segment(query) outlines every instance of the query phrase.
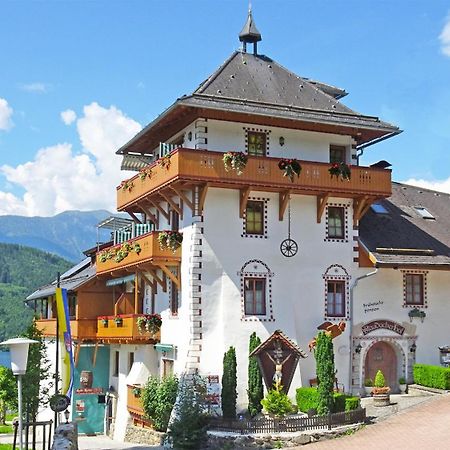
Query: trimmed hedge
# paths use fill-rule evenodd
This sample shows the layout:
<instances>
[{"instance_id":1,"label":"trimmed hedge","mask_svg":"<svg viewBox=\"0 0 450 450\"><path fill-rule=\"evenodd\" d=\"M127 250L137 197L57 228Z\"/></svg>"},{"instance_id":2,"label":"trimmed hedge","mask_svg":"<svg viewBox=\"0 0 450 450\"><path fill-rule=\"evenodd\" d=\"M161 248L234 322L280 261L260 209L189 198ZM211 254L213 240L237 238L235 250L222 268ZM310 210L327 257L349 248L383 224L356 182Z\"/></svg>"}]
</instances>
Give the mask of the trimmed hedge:
<instances>
[{"instance_id":1,"label":"trimmed hedge","mask_svg":"<svg viewBox=\"0 0 450 450\"><path fill-rule=\"evenodd\" d=\"M414 382L417 384L428 387L446 390L450 389L450 368L448 368L437 366L421 364L415 364L413 368Z\"/></svg>"},{"instance_id":2,"label":"trimmed hedge","mask_svg":"<svg viewBox=\"0 0 450 450\"><path fill-rule=\"evenodd\" d=\"M319 396L317 388L307 387L303 387L296 390L296 400L299 411L307 412L311 409L317 410L319 400ZM360 407L360 401L359 397L349 395L342 393L334 393L334 408L333 412L351 411Z\"/></svg>"}]
</instances>

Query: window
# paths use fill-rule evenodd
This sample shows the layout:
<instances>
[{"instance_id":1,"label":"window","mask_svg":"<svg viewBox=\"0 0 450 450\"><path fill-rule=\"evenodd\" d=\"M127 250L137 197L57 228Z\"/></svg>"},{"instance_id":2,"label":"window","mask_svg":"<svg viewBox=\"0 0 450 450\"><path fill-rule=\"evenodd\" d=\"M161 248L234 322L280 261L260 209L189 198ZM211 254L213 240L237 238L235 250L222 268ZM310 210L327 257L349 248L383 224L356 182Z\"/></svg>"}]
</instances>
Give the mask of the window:
<instances>
[{"instance_id":1,"label":"window","mask_svg":"<svg viewBox=\"0 0 450 450\"><path fill-rule=\"evenodd\" d=\"M76 309L77 299L76 294L70 294L68 297L68 301L69 317L71 318L75 318L76 316Z\"/></svg>"},{"instance_id":2,"label":"window","mask_svg":"<svg viewBox=\"0 0 450 450\"><path fill-rule=\"evenodd\" d=\"M405 274L405 284L406 294L405 301L406 305L424 305L424 278L423 274Z\"/></svg>"},{"instance_id":3,"label":"window","mask_svg":"<svg viewBox=\"0 0 450 450\"><path fill-rule=\"evenodd\" d=\"M329 206L328 209L328 238L343 239L345 238L345 210L343 207L339 207Z\"/></svg>"},{"instance_id":4,"label":"window","mask_svg":"<svg viewBox=\"0 0 450 450\"><path fill-rule=\"evenodd\" d=\"M163 359L163 375L162 373L163 378L173 375L174 369L174 361L172 360L167 359Z\"/></svg>"},{"instance_id":5,"label":"window","mask_svg":"<svg viewBox=\"0 0 450 450\"><path fill-rule=\"evenodd\" d=\"M345 317L345 281L333 281L329 280L327 283L327 303L326 308L328 317Z\"/></svg>"},{"instance_id":6,"label":"window","mask_svg":"<svg viewBox=\"0 0 450 450\"><path fill-rule=\"evenodd\" d=\"M114 357L113 364L114 364L113 371L113 375L114 377L118 377L119 373L119 351L115 351L114 353Z\"/></svg>"},{"instance_id":7,"label":"window","mask_svg":"<svg viewBox=\"0 0 450 450\"><path fill-rule=\"evenodd\" d=\"M248 155L257 156L266 156L266 133L264 132L247 131L247 145Z\"/></svg>"},{"instance_id":8,"label":"window","mask_svg":"<svg viewBox=\"0 0 450 450\"><path fill-rule=\"evenodd\" d=\"M330 163L338 163L345 162L346 160L346 148L343 146L339 146L331 145L330 148Z\"/></svg>"},{"instance_id":9,"label":"window","mask_svg":"<svg viewBox=\"0 0 450 450\"><path fill-rule=\"evenodd\" d=\"M264 201L248 201L247 204L245 219L245 230L246 234L256 234L260 235L264 234Z\"/></svg>"},{"instance_id":10,"label":"window","mask_svg":"<svg viewBox=\"0 0 450 450\"><path fill-rule=\"evenodd\" d=\"M171 224L171 230L174 231L179 231L179 215L177 211L171 210L170 220Z\"/></svg>"},{"instance_id":11,"label":"window","mask_svg":"<svg viewBox=\"0 0 450 450\"><path fill-rule=\"evenodd\" d=\"M179 292L177 287L173 281L171 281L170 284L170 309L171 315L176 316L178 315L179 301Z\"/></svg>"},{"instance_id":12,"label":"window","mask_svg":"<svg viewBox=\"0 0 450 450\"><path fill-rule=\"evenodd\" d=\"M431 220L435 220L435 218L426 208L422 207L413 207L422 218Z\"/></svg>"},{"instance_id":13,"label":"window","mask_svg":"<svg viewBox=\"0 0 450 450\"><path fill-rule=\"evenodd\" d=\"M128 372L130 372L134 362L134 356L135 356L134 352L130 352L129 354L128 361Z\"/></svg>"},{"instance_id":14,"label":"window","mask_svg":"<svg viewBox=\"0 0 450 450\"><path fill-rule=\"evenodd\" d=\"M381 204L379 203L375 203L371 205L371 209L377 214L389 214L388 210Z\"/></svg>"},{"instance_id":15,"label":"window","mask_svg":"<svg viewBox=\"0 0 450 450\"><path fill-rule=\"evenodd\" d=\"M244 278L244 307L245 315L266 315L266 278Z\"/></svg>"}]
</instances>

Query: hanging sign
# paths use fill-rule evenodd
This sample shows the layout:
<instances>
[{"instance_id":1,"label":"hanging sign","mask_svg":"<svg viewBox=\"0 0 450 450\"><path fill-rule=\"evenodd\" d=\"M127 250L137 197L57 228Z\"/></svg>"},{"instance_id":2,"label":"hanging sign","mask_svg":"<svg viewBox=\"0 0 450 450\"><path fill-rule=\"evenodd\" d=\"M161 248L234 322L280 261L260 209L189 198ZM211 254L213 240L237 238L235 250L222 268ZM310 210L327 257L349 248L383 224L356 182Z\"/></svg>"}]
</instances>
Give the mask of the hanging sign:
<instances>
[{"instance_id":1,"label":"hanging sign","mask_svg":"<svg viewBox=\"0 0 450 450\"><path fill-rule=\"evenodd\" d=\"M49 402L50 406L51 409L55 412L61 412L65 411L70 404L70 399L68 396L60 394L56 394L51 397Z\"/></svg>"}]
</instances>

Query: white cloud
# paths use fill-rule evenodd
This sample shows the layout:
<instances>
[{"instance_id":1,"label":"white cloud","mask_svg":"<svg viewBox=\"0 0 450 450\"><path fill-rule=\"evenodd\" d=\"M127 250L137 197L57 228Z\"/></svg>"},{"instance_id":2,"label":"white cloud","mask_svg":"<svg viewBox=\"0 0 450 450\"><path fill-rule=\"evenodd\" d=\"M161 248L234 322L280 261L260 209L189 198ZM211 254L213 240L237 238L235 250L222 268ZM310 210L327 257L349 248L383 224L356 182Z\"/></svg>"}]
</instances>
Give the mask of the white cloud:
<instances>
[{"instance_id":1,"label":"white cloud","mask_svg":"<svg viewBox=\"0 0 450 450\"><path fill-rule=\"evenodd\" d=\"M450 57L450 15L446 18L446 22L442 31L439 37L439 39L441 43L441 50L443 54L449 57Z\"/></svg>"},{"instance_id":2,"label":"white cloud","mask_svg":"<svg viewBox=\"0 0 450 450\"><path fill-rule=\"evenodd\" d=\"M11 108L6 100L2 98L0 98L0 130L4 130L6 131L10 129L13 125L11 118L11 117L13 113L13 109Z\"/></svg>"},{"instance_id":3,"label":"white cloud","mask_svg":"<svg viewBox=\"0 0 450 450\"><path fill-rule=\"evenodd\" d=\"M61 119L66 125L70 125L76 120L77 116L75 112L76 111L70 110L72 109L68 109L66 110L61 112L60 115Z\"/></svg>"},{"instance_id":4,"label":"white cloud","mask_svg":"<svg viewBox=\"0 0 450 450\"><path fill-rule=\"evenodd\" d=\"M32 82L34 83L23 84L20 86L23 91L34 93L40 93L40 94L48 92L50 85L40 82Z\"/></svg>"},{"instance_id":5,"label":"white cloud","mask_svg":"<svg viewBox=\"0 0 450 450\"><path fill-rule=\"evenodd\" d=\"M0 192L0 214L13 214L50 216L66 210L76 209L81 210L104 209L114 211L116 207L115 187L127 176L120 170L120 157L115 155L115 151L141 130L141 125L113 106L105 108L94 102L84 107L84 115L77 120L77 129L84 152L75 153L71 144L65 143L39 149L33 161L13 167L6 165L0 167L0 172L6 177L7 181L26 190L21 198L5 192Z\"/></svg>"},{"instance_id":6,"label":"white cloud","mask_svg":"<svg viewBox=\"0 0 450 450\"><path fill-rule=\"evenodd\" d=\"M403 183L420 187L437 191L442 192L450 193L450 176L448 179L440 180L434 180L416 179L412 178L402 182Z\"/></svg>"}]
</instances>

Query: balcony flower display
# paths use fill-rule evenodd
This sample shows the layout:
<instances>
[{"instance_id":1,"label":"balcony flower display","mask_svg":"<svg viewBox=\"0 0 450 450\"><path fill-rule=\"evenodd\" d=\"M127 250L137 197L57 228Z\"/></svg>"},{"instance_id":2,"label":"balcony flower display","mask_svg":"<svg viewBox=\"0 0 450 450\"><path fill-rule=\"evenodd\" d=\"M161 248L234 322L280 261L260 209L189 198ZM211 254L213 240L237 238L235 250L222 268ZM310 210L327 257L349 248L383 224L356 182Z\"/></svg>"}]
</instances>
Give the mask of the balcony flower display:
<instances>
[{"instance_id":1,"label":"balcony flower display","mask_svg":"<svg viewBox=\"0 0 450 450\"><path fill-rule=\"evenodd\" d=\"M425 311L422 311L417 308L413 308L415 309L410 310L408 314L411 323L413 318L420 318L421 320L421 322L423 322L426 315Z\"/></svg>"},{"instance_id":2,"label":"balcony flower display","mask_svg":"<svg viewBox=\"0 0 450 450\"><path fill-rule=\"evenodd\" d=\"M236 170L237 175L241 175L246 166L248 160L248 156L242 152L226 152L223 157L223 161L225 169L227 172L232 170Z\"/></svg>"},{"instance_id":3,"label":"balcony flower display","mask_svg":"<svg viewBox=\"0 0 450 450\"><path fill-rule=\"evenodd\" d=\"M128 190L130 193L134 186L134 185L132 181L128 180L126 180L121 183L120 188L125 191Z\"/></svg>"},{"instance_id":4,"label":"balcony flower display","mask_svg":"<svg viewBox=\"0 0 450 450\"><path fill-rule=\"evenodd\" d=\"M108 326L108 318L106 316L102 316L101 318L100 316L100 319L102 323L103 327L107 328Z\"/></svg>"},{"instance_id":5,"label":"balcony flower display","mask_svg":"<svg viewBox=\"0 0 450 450\"><path fill-rule=\"evenodd\" d=\"M351 171L349 166L343 162L339 163L333 163L331 167L328 169L332 179L335 176L343 181L345 180L350 181L351 175Z\"/></svg>"},{"instance_id":6,"label":"balcony flower display","mask_svg":"<svg viewBox=\"0 0 450 450\"><path fill-rule=\"evenodd\" d=\"M287 177L291 180L289 181L294 182L294 178L296 174L298 178L302 169L302 168L298 160L294 159L281 159L278 164L279 169L283 171L283 176Z\"/></svg>"},{"instance_id":7,"label":"balcony flower display","mask_svg":"<svg viewBox=\"0 0 450 450\"><path fill-rule=\"evenodd\" d=\"M183 240L183 235L176 231L161 231L158 235L157 239L162 250L170 249L174 254L179 247L180 247Z\"/></svg>"},{"instance_id":8,"label":"balcony flower display","mask_svg":"<svg viewBox=\"0 0 450 450\"><path fill-rule=\"evenodd\" d=\"M104 251L100 253L100 261L104 263L105 262L114 258L115 262L119 263L120 262L127 257L130 252L134 252L138 255L141 251L141 247L138 243L130 242L124 242L120 248L111 248Z\"/></svg>"},{"instance_id":9,"label":"balcony flower display","mask_svg":"<svg viewBox=\"0 0 450 450\"><path fill-rule=\"evenodd\" d=\"M139 176L142 182L143 181L148 177L150 179L152 176L152 169L149 167L145 167L144 169L140 170L139 175Z\"/></svg>"},{"instance_id":10,"label":"balcony flower display","mask_svg":"<svg viewBox=\"0 0 450 450\"><path fill-rule=\"evenodd\" d=\"M137 324L139 332L142 333L146 331L152 334L157 333L160 329L162 324L162 320L160 314L148 314L150 315L145 315L137 317Z\"/></svg>"},{"instance_id":11,"label":"balcony flower display","mask_svg":"<svg viewBox=\"0 0 450 450\"><path fill-rule=\"evenodd\" d=\"M162 168L168 170L169 170L171 163L171 159L170 161L171 155L169 154L162 157L157 160L157 164Z\"/></svg>"},{"instance_id":12,"label":"balcony flower display","mask_svg":"<svg viewBox=\"0 0 450 450\"><path fill-rule=\"evenodd\" d=\"M118 326L122 326L123 322L123 318L119 316L116 316L114 319L115 324Z\"/></svg>"}]
</instances>

